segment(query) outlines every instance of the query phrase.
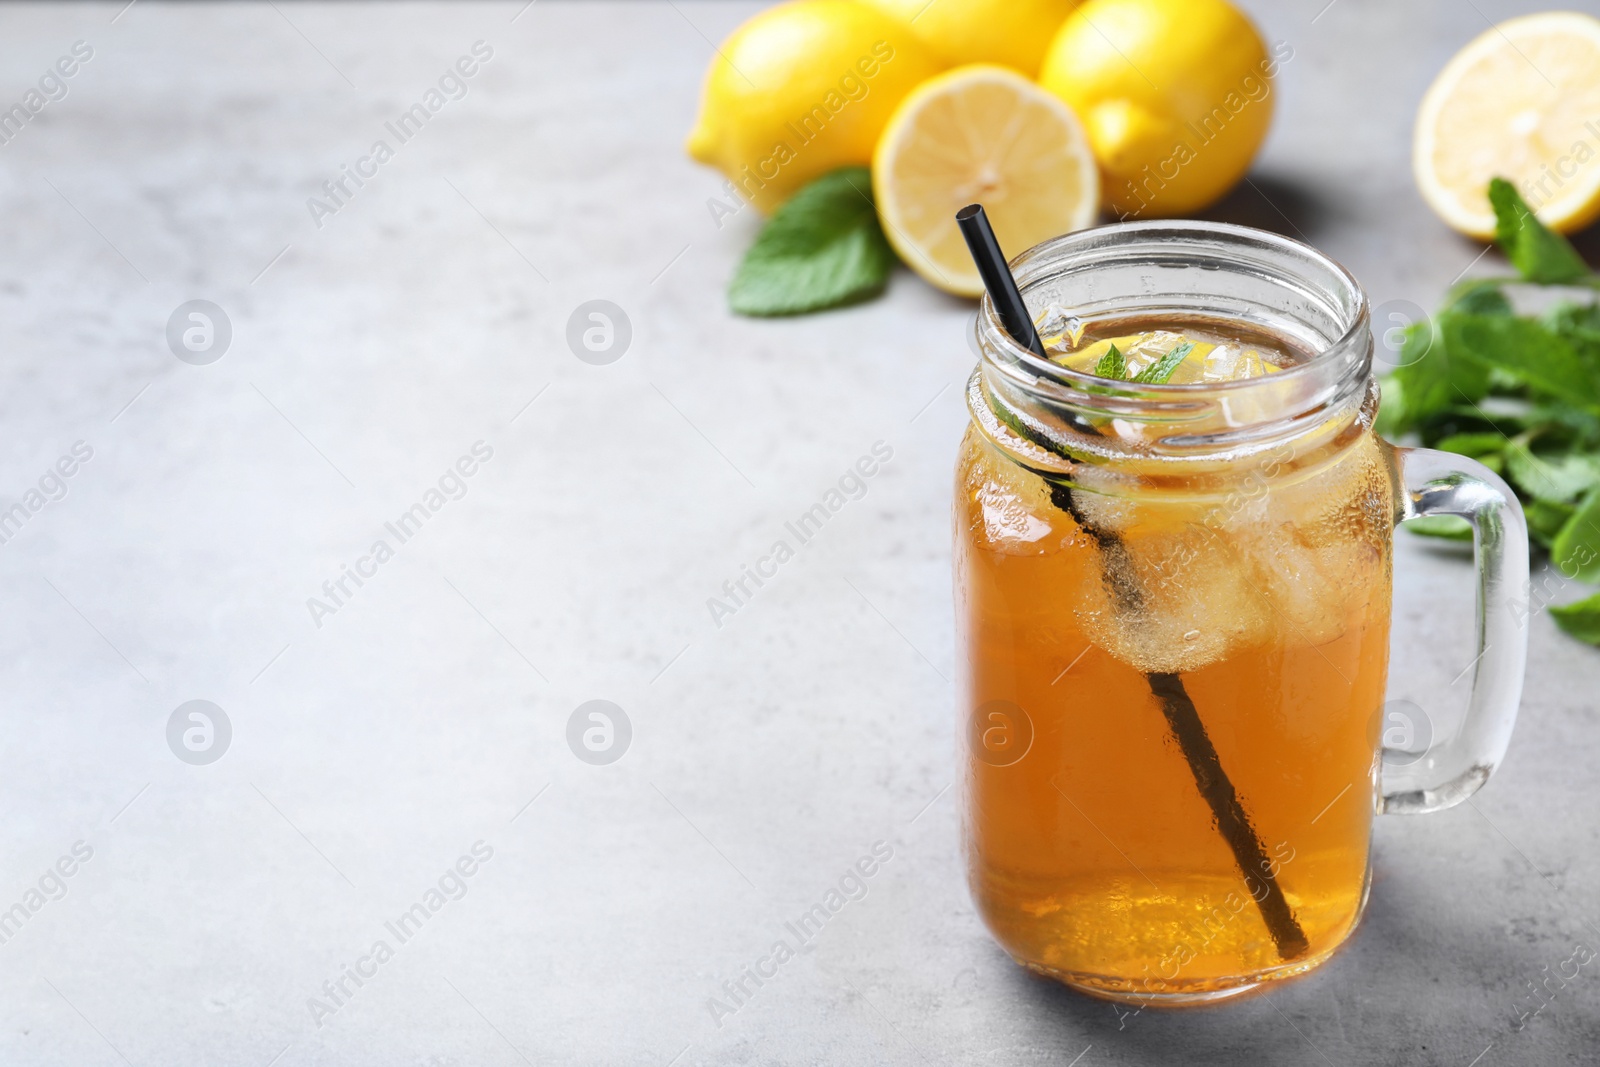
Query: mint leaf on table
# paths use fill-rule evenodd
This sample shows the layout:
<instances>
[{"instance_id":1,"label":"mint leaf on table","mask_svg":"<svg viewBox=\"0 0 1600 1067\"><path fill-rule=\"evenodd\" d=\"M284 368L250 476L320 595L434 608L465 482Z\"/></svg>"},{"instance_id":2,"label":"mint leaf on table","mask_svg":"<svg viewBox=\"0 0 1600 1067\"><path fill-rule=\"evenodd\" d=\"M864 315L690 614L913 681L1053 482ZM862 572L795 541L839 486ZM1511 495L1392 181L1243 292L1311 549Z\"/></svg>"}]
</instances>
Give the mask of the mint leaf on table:
<instances>
[{"instance_id":1,"label":"mint leaf on table","mask_svg":"<svg viewBox=\"0 0 1600 1067\"><path fill-rule=\"evenodd\" d=\"M1572 512L1555 535L1551 547L1551 560L1565 576L1592 583L1600 582L1600 490L1592 491L1580 506Z\"/></svg>"},{"instance_id":2,"label":"mint leaf on table","mask_svg":"<svg viewBox=\"0 0 1600 1067\"><path fill-rule=\"evenodd\" d=\"M1519 489L1534 500L1557 504L1568 504L1600 485L1600 456L1582 453L1536 454L1521 440L1511 442L1504 451L1506 473Z\"/></svg>"},{"instance_id":3,"label":"mint leaf on table","mask_svg":"<svg viewBox=\"0 0 1600 1067\"><path fill-rule=\"evenodd\" d=\"M1503 178L1493 178L1489 184L1488 197L1496 215L1496 240L1512 264L1526 281L1544 284L1559 284L1572 281L1589 273L1587 266L1566 238L1552 231L1539 221L1513 185Z\"/></svg>"},{"instance_id":4,"label":"mint leaf on table","mask_svg":"<svg viewBox=\"0 0 1600 1067\"><path fill-rule=\"evenodd\" d=\"M1560 398L1563 402L1600 409L1600 368L1586 361L1568 338L1551 330L1536 319L1511 315L1484 315L1451 310L1438 316L1438 330L1449 362L1459 357L1479 365L1486 374L1492 370L1505 374L1535 390ZM1431 353L1422 362L1433 359L1437 353Z\"/></svg>"},{"instance_id":5,"label":"mint leaf on table","mask_svg":"<svg viewBox=\"0 0 1600 1067\"><path fill-rule=\"evenodd\" d=\"M1510 442L1504 434L1491 432L1465 432L1451 435L1438 441L1433 447L1480 460L1502 452Z\"/></svg>"},{"instance_id":6,"label":"mint leaf on table","mask_svg":"<svg viewBox=\"0 0 1600 1067\"><path fill-rule=\"evenodd\" d=\"M1543 321L1546 327L1579 346L1600 345L1600 302L1581 303L1570 301L1560 301L1545 314Z\"/></svg>"},{"instance_id":7,"label":"mint leaf on table","mask_svg":"<svg viewBox=\"0 0 1600 1067\"><path fill-rule=\"evenodd\" d=\"M1563 301L1549 309L1541 319L1544 327L1563 339L1589 367L1600 369L1600 302L1579 303Z\"/></svg>"},{"instance_id":8,"label":"mint leaf on table","mask_svg":"<svg viewBox=\"0 0 1600 1067\"><path fill-rule=\"evenodd\" d=\"M1379 411L1379 431L1388 435L1397 435L1413 429L1426 420L1462 403L1475 404L1488 393L1489 372L1483 362L1455 357L1432 321L1422 320L1407 327L1404 332L1398 367L1384 382L1383 401Z\"/></svg>"},{"instance_id":9,"label":"mint leaf on table","mask_svg":"<svg viewBox=\"0 0 1600 1067\"><path fill-rule=\"evenodd\" d=\"M1572 440L1600 443L1600 413L1590 408L1581 408L1557 399L1551 399L1529 404L1517 420L1526 429L1554 432Z\"/></svg>"},{"instance_id":10,"label":"mint leaf on table","mask_svg":"<svg viewBox=\"0 0 1600 1067\"><path fill-rule=\"evenodd\" d=\"M1571 636L1592 644L1600 644L1600 592L1575 603L1550 608L1550 614L1558 626Z\"/></svg>"},{"instance_id":11,"label":"mint leaf on table","mask_svg":"<svg viewBox=\"0 0 1600 1067\"><path fill-rule=\"evenodd\" d=\"M1552 549L1561 532L1569 523L1577 509L1572 505L1532 499L1524 506L1524 513L1531 537L1547 549Z\"/></svg>"},{"instance_id":12,"label":"mint leaf on table","mask_svg":"<svg viewBox=\"0 0 1600 1067\"><path fill-rule=\"evenodd\" d=\"M1523 504L1531 542L1548 550L1550 562L1569 578L1600 585L1600 300L1555 302L1543 315L1518 314L1506 295L1505 285L1524 285L1600 289L1600 283L1568 241L1542 224L1510 183L1495 178L1487 191L1497 219L1496 239L1520 277L1473 279L1453 286L1435 319L1408 327L1397 369L1385 378L1377 428L1387 434L1415 432L1424 445L1474 457L1506 478ZM1581 601L1550 609L1553 620L1570 635L1600 646L1600 592ZM1407 521L1405 528L1428 536L1467 539L1471 527L1452 516Z\"/></svg>"},{"instance_id":13,"label":"mint leaf on table","mask_svg":"<svg viewBox=\"0 0 1600 1067\"><path fill-rule=\"evenodd\" d=\"M1511 441L1502 432L1459 432L1440 439L1432 447L1475 459L1498 474L1504 474L1504 451Z\"/></svg>"},{"instance_id":14,"label":"mint leaf on table","mask_svg":"<svg viewBox=\"0 0 1600 1067\"><path fill-rule=\"evenodd\" d=\"M869 169L848 166L810 182L777 209L743 259L728 289L731 310L747 316L774 316L800 314L864 300L881 293L897 260L881 229L874 204Z\"/></svg>"},{"instance_id":15,"label":"mint leaf on table","mask_svg":"<svg viewBox=\"0 0 1600 1067\"><path fill-rule=\"evenodd\" d=\"M1125 357L1112 343L1097 363L1093 372L1096 376L1116 380L1127 380Z\"/></svg>"},{"instance_id":16,"label":"mint leaf on table","mask_svg":"<svg viewBox=\"0 0 1600 1067\"><path fill-rule=\"evenodd\" d=\"M1499 283L1490 282L1478 284L1470 284L1462 290L1445 310L1450 311L1458 311L1482 315L1499 315L1508 316L1513 314L1513 308Z\"/></svg>"},{"instance_id":17,"label":"mint leaf on table","mask_svg":"<svg viewBox=\"0 0 1600 1067\"><path fill-rule=\"evenodd\" d=\"M1135 384L1166 384L1178 366L1195 346L1192 342L1184 341L1178 344L1158 361L1148 366L1132 379Z\"/></svg>"}]
</instances>

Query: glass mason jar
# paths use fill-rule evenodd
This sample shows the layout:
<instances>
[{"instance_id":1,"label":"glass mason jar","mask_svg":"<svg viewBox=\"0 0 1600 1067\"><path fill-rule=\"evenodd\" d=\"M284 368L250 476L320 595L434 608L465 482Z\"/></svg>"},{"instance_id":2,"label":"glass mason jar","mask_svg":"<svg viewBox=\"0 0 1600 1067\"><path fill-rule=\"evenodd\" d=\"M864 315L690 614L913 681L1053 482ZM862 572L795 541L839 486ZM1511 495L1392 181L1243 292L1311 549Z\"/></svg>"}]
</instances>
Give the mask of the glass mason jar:
<instances>
[{"instance_id":1,"label":"glass mason jar","mask_svg":"<svg viewBox=\"0 0 1600 1067\"><path fill-rule=\"evenodd\" d=\"M1034 247L1011 264L1033 315L1058 304L1088 323L1209 323L1217 333L1268 334L1304 358L1286 370L1243 381L1182 385L1112 383L1035 356L1006 335L987 299L975 324L981 360L967 387L971 421L958 458L954 526L965 794L964 833L972 896L995 937L1020 963L1091 994L1144 1004L1216 999L1316 967L1353 931L1366 901L1373 815L1438 811L1470 796L1503 758L1516 713L1526 650L1527 537L1520 507L1500 478L1478 463L1449 453L1392 447L1372 431L1377 404L1367 299L1352 275L1315 249L1267 232L1199 222L1144 222L1078 232ZM1472 521L1478 574L1477 658L1465 724L1422 756L1382 750L1394 525L1410 517L1449 514Z\"/></svg>"}]
</instances>

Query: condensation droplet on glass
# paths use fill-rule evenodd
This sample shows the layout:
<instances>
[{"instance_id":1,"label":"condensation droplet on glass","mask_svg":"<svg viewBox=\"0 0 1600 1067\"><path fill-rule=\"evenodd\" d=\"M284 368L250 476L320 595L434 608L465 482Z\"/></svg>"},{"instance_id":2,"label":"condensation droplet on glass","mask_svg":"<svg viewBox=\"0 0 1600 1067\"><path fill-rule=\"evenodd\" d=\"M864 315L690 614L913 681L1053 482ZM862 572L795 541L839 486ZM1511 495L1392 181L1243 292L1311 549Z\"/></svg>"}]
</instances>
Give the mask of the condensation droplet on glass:
<instances>
[{"instance_id":1,"label":"condensation droplet on glass","mask_svg":"<svg viewBox=\"0 0 1600 1067\"><path fill-rule=\"evenodd\" d=\"M1047 350L1058 352L1068 352L1075 348L1081 339L1084 328L1083 322L1067 308L1057 305L1048 305L1035 322L1041 341Z\"/></svg>"}]
</instances>

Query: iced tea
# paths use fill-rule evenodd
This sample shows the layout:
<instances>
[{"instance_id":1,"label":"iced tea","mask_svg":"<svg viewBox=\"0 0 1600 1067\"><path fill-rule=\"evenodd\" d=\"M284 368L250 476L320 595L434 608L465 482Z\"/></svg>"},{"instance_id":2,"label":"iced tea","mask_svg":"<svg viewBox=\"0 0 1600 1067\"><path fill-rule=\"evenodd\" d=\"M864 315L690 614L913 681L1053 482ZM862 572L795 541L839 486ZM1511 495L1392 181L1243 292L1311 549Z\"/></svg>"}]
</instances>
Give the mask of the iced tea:
<instances>
[{"instance_id":1,"label":"iced tea","mask_svg":"<svg viewBox=\"0 0 1600 1067\"><path fill-rule=\"evenodd\" d=\"M1202 999L1313 967L1347 936L1363 906L1375 801L1391 595L1390 544L1395 508L1390 452L1371 430L1374 397L1286 442L1237 461L1178 470L1137 444L1164 428L1137 420L1075 417L1056 426L1061 438L1133 440L1132 457L1105 483L1038 473L999 445L1038 434L1041 424L1000 410L976 384L968 397L975 410L958 462L955 514L958 617L966 647L967 836L971 886L980 911L1002 945L1022 963L1087 990L1118 998ZM1115 343L1128 379L1187 343L1171 382L1271 377L1309 357L1291 342L1244 325L1166 317L1097 323L1088 329L1040 327L1058 363L1092 374Z\"/></svg>"}]
</instances>

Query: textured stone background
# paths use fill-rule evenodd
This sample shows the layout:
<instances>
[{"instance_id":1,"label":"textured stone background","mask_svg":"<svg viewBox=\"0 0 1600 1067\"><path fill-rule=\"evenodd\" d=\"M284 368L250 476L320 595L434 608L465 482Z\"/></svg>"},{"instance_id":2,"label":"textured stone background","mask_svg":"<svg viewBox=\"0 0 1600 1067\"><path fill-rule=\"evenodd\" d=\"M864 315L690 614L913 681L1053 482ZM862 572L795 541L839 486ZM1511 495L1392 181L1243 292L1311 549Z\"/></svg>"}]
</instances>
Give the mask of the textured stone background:
<instances>
[{"instance_id":1,"label":"textured stone background","mask_svg":"<svg viewBox=\"0 0 1600 1067\"><path fill-rule=\"evenodd\" d=\"M757 224L748 210L717 227L707 206L720 184L680 152L712 46L754 8L735 3L508 4L61 5L0 7L0 103L10 106L78 39L95 50L59 99L0 151L0 498L17 499L79 439L94 455L0 552L5 743L0 750L0 909L81 840L94 854L0 949L0 1061L10 1064L982 1063L987 1064L1589 1064L1600 1041L1600 977L1590 968L1520 1032L1511 1010L1581 942L1597 949L1596 655L1536 617L1523 719L1500 776L1470 804L1431 818L1380 821L1371 909L1346 951L1314 976L1219 1010L1129 1017L1024 974L990 942L965 896L955 819L948 505L970 310L901 273L886 301L786 323L731 319L721 289ZM1467 39L1531 2L1253 1L1266 35L1293 44L1273 133L1252 180L1216 214L1302 235L1345 261L1374 297L1431 306L1456 274L1494 266L1427 213L1408 176L1411 116L1430 75ZM1471 637L1469 565L1401 538L1392 689L1450 729ZM878 439L894 453L872 484L737 615L714 628L704 604ZM880 839L894 856L804 952L719 1029L705 1002ZM314 226L304 202L480 38L494 57L338 214ZM320 629L304 604L480 440L494 457ZM353 963L478 840L494 851L466 886L319 1028L306 1001ZM214 300L232 321L231 348L208 367L177 361L162 337L169 314L189 299ZM569 715L591 698L616 701L632 721L632 747L610 767L580 763L565 743ZM573 308L599 297L625 308L634 337L610 366L580 363L564 341ZM207 767L175 759L164 730L175 707L214 700L233 725L227 755Z\"/></svg>"}]
</instances>

